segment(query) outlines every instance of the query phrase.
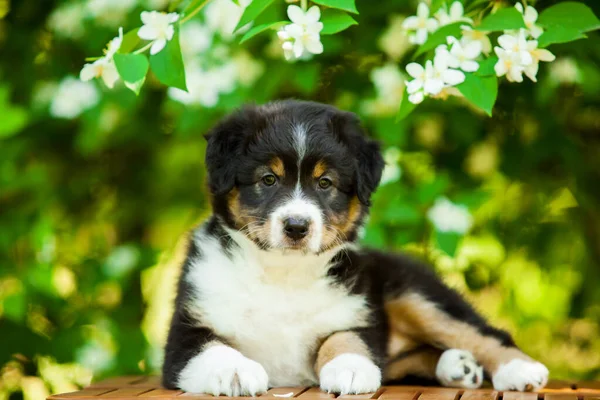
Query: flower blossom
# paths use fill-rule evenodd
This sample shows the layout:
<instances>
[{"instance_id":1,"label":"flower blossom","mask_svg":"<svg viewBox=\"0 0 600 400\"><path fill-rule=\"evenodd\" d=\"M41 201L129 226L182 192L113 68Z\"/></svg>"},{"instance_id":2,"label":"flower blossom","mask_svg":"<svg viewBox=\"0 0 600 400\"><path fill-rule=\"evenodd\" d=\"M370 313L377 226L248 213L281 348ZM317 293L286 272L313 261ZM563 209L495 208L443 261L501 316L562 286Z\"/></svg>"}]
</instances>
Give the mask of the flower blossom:
<instances>
[{"instance_id":1,"label":"flower blossom","mask_svg":"<svg viewBox=\"0 0 600 400\"><path fill-rule=\"evenodd\" d=\"M536 9L531 6L527 6L524 10L522 3L516 3L515 7L523 16L524 21L527 28L532 37L536 40L544 32L543 28L535 24L538 17L538 13Z\"/></svg>"},{"instance_id":2,"label":"flower blossom","mask_svg":"<svg viewBox=\"0 0 600 400\"><path fill-rule=\"evenodd\" d=\"M279 39L282 40L282 47L284 51L284 55L287 60L299 59L308 57L312 54L321 54L323 51L323 46L320 40L320 33L323 28L323 23L319 21L321 16L320 10L318 6L313 6L306 12L296 5L289 5L287 11L288 16L292 23L285 26L278 32Z\"/></svg>"},{"instance_id":3,"label":"flower blossom","mask_svg":"<svg viewBox=\"0 0 600 400\"><path fill-rule=\"evenodd\" d=\"M418 104L422 102L426 96L435 96L440 94L445 88L457 85L465 81L465 77L464 73L458 70L450 68L449 62L451 62L449 52L443 52L441 51L436 53L434 61L428 60L424 67L417 63L411 63L407 65L406 69L409 75L414 78L412 81L407 81L406 86L409 97L409 101L414 104Z\"/></svg>"},{"instance_id":4,"label":"flower blossom","mask_svg":"<svg viewBox=\"0 0 600 400\"><path fill-rule=\"evenodd\" d=\"M532 60L530 64L525 67L524 72L533 82L537 82L537 75L539 68L539 62L542 61L547 62L551 62L556 59L555 55L546 49L541 49L537 48L538 42L534 40L535 41L527 41L527 48L531 56Z\"/></svg>"},{"instance_id":5,"label":"flower blossom","mask_svg":"<svg viewBox=\"0 0 600 400\"><path fill-rule=\"evenodd\" d=\"M457 22L465 22L473 24L473 20L470 18L464 16L464 9L462 3L459 1L455 1L451 5L448 11L446 4L436 12L435 16L439 22L440 26L445 26Z\"/></svg>"},{"instance_id":6,"label":"flower blossom","mask_svg":"<svg viewBox=\"0 0 600 400\"><path fill-rule=\"evenodd\" d=\"M461 234L465 234L469 231L473 224L473 219L467 207L453 203L445 197L441 197L436 200L432 208L427 213L427 217L429 220L439 232L452 232Z\"/></svg>"},{"instance_id":7,"label":"flower blossom","mask_svg":"<svg viewBox=\"0 0 600 400\"><path fill-rule=\"evenodd\" d=\"M554 55L547 50L537 48L538 42L534 40L530 41L526 41L526 31L522 28L517 36L509 34L505 34L499 37L498 41L501 47L495 47L495 52L499 59L495 66L495 71L497 76L502 76L506 75L507 79L512 82L523 82L522 74L525 73L535 83L539 65L539 61L544 61L549 62L555 59Z\"/></svg>"},{"instance_id":8,"label":"flower blossom","mask_svg":"<svg viewBox=\"0 0 600 400\"><path fill-rule=\"evenodd\" d=\"M458 68L465 72L476 72L479 68L479 63L475 59L479 57L482 51L481 44L479 41L473 41L463 45L457 38L450 36L447 39L449 46L451 46L449 51L445 45L438 46L436 50L436 54L442 54L447 60L448 66L451 68Z\"/></svg>"},{"instance_id":9,"label":"flower blossom","mask_svg":"<svg viewBox=\"0 0 600 400\"><path fill-rule=\"evenodd\" d=\"M434 32L438 28L439 24L435 18L430 18L430 10L426 3L422 2L418 6L417 11L417 15L406 18L402 25L404 29L410 32L409 41L414 44L424 44L430 32Z\"/></svg>"},{"instance_id":10,"label":"flower blossom","mask_svg":"<svg viewBox=\"0 0 600 400\"><path fill-rule=\"evenodd\" d=\"M102 78L107 87L113 89L115 82L120 78L113 59L114 56L120 48L123 40L123 30L122 26L119 30L119 35L109 42L105 51L105 56L91 63L85 64L80 73L80 79L83 81L88 81L95 78Z\"/></svg>"},{"instance_id":11,"label":"flower blossom","mask_svg":"<svg viewBox=\"0 0 600 400\"><path fill-rule=\"evenodd\" d=\"M175 13L166 13L155 11L149 12L145 11L141 13L141 19L144 25L138 30L138 35L141 39L146 40L153 41L149 54L154 55L163 50L169 40L173 38L175 30L173 25L179 18L179 14Z\"/></svg>"},{"instance_id":12,"label":"flower blossom","mask_svg":"<svg viewBox=\"0 0 600 400\"><path fill-rule=\"evenodd\" d=\"M471 27L467 25L461 26L462 32L462 36L460 40L462 45L465 46L472 42L480 42L482 52L487 55L492 51L492 45L488 35L489 32L484 32L475 30Z\"/></svg>"}]
</instances>

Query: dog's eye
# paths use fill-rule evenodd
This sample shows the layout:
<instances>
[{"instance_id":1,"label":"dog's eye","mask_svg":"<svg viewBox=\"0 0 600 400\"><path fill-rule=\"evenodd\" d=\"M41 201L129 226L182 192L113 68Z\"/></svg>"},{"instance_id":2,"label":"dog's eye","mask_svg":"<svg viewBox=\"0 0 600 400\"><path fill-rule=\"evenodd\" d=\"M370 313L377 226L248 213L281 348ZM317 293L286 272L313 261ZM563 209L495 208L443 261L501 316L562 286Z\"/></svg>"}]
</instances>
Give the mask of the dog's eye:
<instances>
[{"instance_id":1,"label":"dog's eye","mask_svg":"<svg viewBox=\"0 0 600 400\"><path fill-rule=\"evenodd\" d=\"M320 180L319 178L318 184L321 189L325 189L329 188L332 184L332 181L329 179L325 178L321 178Z\"/></svg>"},{"instance_id":2,"label":"dog's eye","mask_svg":"<svg viewBox=\"0 0 600 400\"><path fill-rule=\"evenodd\" d=\"M275 176L271 174L269 174L262 177L262 182L267 186L273 186L276 182L277 180Z\"/></svg>"}]
</instances>

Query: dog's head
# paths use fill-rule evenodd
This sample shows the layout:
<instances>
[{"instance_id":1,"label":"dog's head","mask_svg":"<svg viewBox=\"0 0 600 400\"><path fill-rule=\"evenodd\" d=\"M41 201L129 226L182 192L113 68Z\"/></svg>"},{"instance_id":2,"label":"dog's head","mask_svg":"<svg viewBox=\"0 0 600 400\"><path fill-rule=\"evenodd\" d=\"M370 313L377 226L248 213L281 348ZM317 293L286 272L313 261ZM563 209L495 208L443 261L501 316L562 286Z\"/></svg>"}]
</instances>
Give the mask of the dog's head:
<instances>
[{"instance_id":1,"label":"dog's head","mask_svg":"<svg viewBox=\"0 0 600 400\"><path fill-rule=\"evenodd\" d=\"M371 195L378 185L384 164L378 144L366 138L355 115L323 104L295 101L283 101L260 106L249 106L231 115L219 123L207 136L206 162L214 212L231 228L240 231L265 250L283 249L317 253L356 239L357 232L367 212Z\"/></svg>"}]
</instances>

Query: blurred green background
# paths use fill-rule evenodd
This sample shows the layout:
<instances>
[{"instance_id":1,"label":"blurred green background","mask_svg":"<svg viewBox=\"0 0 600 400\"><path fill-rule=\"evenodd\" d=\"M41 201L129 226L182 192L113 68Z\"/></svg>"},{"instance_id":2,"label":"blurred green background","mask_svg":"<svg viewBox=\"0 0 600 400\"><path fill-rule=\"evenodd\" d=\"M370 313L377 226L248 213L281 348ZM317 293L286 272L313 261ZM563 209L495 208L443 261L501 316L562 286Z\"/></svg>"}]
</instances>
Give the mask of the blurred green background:
<instances>
[{"instance_id":1,"label":"blurred green background","mask_svg":"<svg viewBox=\"0 0 600 400\"><path fill-rule=\"evenodd\" d=\"M359 24L338 35L323 37L325 53L308 61L289 64L283 60L280 44L268 33L241 45L230 33L241 11L231 0L215 0L182 30L181 37L191 95L166 89L150 77L138 98L120 83L111 91L100 82L82 83L76 79L86 56L96 56L122 25L126 30L140 25L139 14L144 9L166 9L169 0L0 0L0 399L39 399L52 392L67 391L109 375L154 373L158 370L178 271L177 251L183 234L209 214L205 183L203 134L220 117L244 103L292 97L329 103L359 113L370 133L384 144L387 165L383 184L377 193L364 242L379 248L407 251L428 258L447 282L461 291L493 322L511 331L523 349L548 365L553 378L600 379L600 35L592 32L588 39L549 48L558 56L554 63L541 65L538 83L502 84L492 119L457 98L423 104L403 122L394 122L406 77L403 69L413 50L401 30L402 19L416 11L416 0L357 0ZM426 216L436 200L444 197L469 208L474 227L465 236L438 234ZM539 11L557 1L534 1ZM271 12L283 13L286 3L280 0ZM599 1L585 2L600 16Z\"/></svg>"}]
</instances>

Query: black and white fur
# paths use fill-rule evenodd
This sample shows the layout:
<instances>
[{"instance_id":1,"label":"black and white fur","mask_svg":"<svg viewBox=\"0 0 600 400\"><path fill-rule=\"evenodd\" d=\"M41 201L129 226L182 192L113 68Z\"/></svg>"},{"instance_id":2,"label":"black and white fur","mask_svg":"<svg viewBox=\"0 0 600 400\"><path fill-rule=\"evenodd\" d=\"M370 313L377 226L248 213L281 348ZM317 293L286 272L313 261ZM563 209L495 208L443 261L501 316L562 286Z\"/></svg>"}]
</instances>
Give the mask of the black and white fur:
<instances>
[{"instance_id":1,"label":"black and white fur","mask_svg":"<svg viewBox=\"0 0 600 400\"><path fill-rule=\"evenodd\" d=\"M357 117L324 104L295 101L282 101L260 106L249 106L226 118L209 133L206 159L213 210L211 218L191 233L186 261L183 266L165 354L163 377L164 386L191 392L233 396L254 395L276 386L320 385L323 390L339 393L361 393L377 391L382 382L412 376L436 379L445 386L479 388L485 372L498 390L533 390L546 384L549 370L517 349L510 335L489 325L470 305L438 279L430 268L406 257L362 248L355 244L384 165L378 145L364 136Z\"/></svg>"}]
</instances>

